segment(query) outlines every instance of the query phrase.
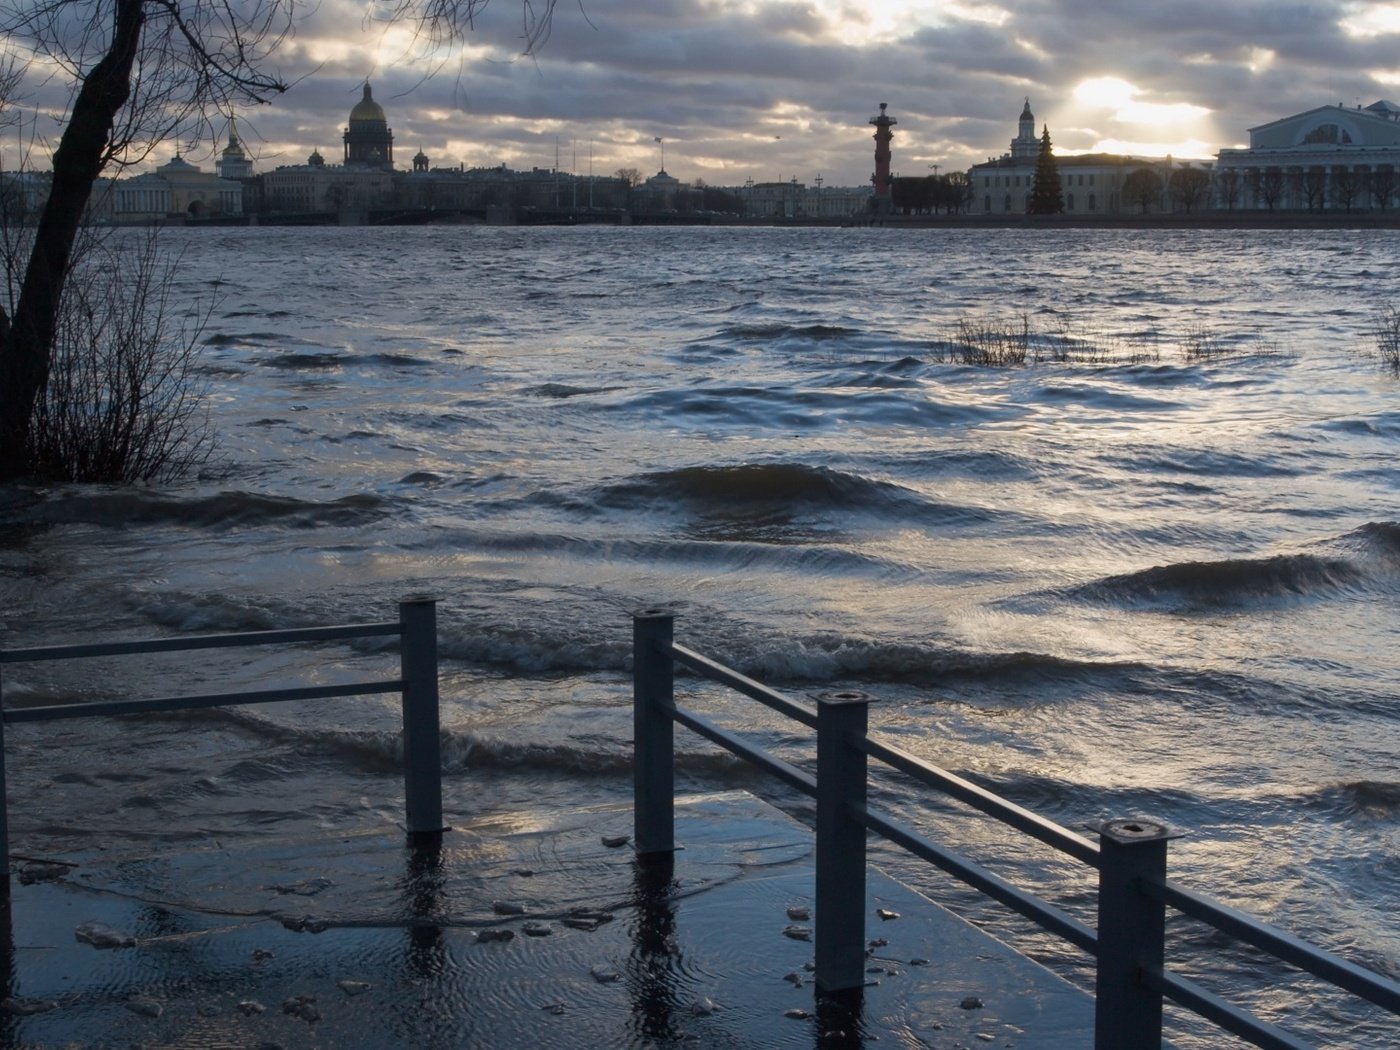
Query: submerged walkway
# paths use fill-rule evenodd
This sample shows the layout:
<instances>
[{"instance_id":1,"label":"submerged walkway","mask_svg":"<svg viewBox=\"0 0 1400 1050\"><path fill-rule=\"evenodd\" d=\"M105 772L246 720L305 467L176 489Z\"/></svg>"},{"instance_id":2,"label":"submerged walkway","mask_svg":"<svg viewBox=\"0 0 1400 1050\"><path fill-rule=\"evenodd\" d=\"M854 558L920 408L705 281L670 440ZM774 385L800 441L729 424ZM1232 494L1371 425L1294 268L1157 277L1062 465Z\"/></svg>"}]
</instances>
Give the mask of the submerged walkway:
<instances>
[{"instance_id":1,"label":"submerged walkway","mask_svg":"<svg viewBox=\"0 0 1400 1050\"><path fill-rule=\"evenodd\" d=\"M530 823L498 817L449 832L437 852L411 851L398 831L193 849L174 847L124 857L96 851L58 865L20 864L13 891L14 943L0 1019L0 1046L365 1048L474 1047L508 1050L678 1046L738 1048L986 1047L1070 1050L1092 1044L1093 1000L1047 970L874 869L868 883L869 980L859 1016L818 1014L809 969L813 872L811 832L743 791L677 799L675 860L670 870L638 868L625 837L631 832L631 805L578 810Z\"/></svg>"}]
</instances>

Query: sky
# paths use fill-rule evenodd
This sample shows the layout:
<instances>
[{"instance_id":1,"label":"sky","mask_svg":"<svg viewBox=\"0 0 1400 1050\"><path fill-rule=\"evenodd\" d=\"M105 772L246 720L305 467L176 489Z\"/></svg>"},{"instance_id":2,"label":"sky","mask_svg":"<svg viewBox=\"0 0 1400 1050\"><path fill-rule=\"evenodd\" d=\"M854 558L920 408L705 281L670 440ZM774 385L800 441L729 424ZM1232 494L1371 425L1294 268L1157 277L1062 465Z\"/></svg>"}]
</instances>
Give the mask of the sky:
<instances>
[{"instance_id":1,"label":"sky","mask_svg":"<svg viewBox=\"0 0 1400 1050\"><path fill-rule=\"evenodd\" d=\"M867 184L873 167L870 119L883 101L896 119L893 170L902 176L963 169L1007 150L1026 98L1060 154L1108 151L1145 156L1210 157L1220 148L1248 144L1247 128L1325 104L1367 105L1381 98L1400 100L1400 2L1295 2L1291 0L869 0L559 0L549 38L533 57L521 57L521 0L493 0L456 51L427 54L405 25L366 19L372 0L319 0L275 57L275 69L292 87L270 105L238 113L238 131L259 172L304 161L314 148L334 163L342 154L340 136L367 77L395 135L395 161L404 169L421 148L435 165L539 167L605 175L625 167L721 186L789 179L832 186ZM186 159L211 169L215 143L183 143ZM153 154L158 163L173 154L172 143Z\"/></svg>"}]
</instances>

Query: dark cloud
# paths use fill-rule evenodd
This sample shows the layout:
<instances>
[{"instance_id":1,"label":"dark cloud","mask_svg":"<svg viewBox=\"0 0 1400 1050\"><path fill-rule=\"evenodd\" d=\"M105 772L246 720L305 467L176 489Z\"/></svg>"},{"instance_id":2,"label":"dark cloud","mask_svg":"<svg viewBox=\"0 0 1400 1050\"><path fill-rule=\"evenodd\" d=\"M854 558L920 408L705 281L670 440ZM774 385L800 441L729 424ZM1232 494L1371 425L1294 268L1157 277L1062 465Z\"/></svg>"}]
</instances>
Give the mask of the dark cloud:
<instances>
[{"instance_id":1,"label":"dark cloud","mask_svg":"<svg viewBox=\"0 0 1400 1050\"><path fill-rule=\"evenodd\" d=\"M667 167L677 176L723 182L823 175L828 185L863 183L871 169L869 118L885 100L896 117L895 165L962 167L1007 149L1025 95L1063 149L1092 149L1098 136L1145 142L1200 138L1213 149L1245 140L1247 127L1329 102L1368 103L1388 92L1370 73L1400 68L1395 36L1357 37L1342 28L1350 6L1340 3L1191 0L1152 4L1106 4L1099 0L1005 0L999 25L995 7L966 0L939 19L940 3L908 4L920 18L884 39L868 40L868 26L841 23L829 0L586 0L560 3L546 47L535 58L522 58L519 11L512 0L494 0L461 48L431 56L403 28L365 20L365 0L322 0L276 60L294 88L272 105L238 118L261 167L302 161L313 148L337 158L345 119L368 76L406 157L421 146L438 163L552 165L557 140L565 166L591 142L597 171L632 165L649 173L661 162L654 138L665 138ZM1193 128L1132 126L1117 113L1076 104L1075 85L1098 76L1117 78L1137 88L1139 103L1197 106L1211 112ZM985 20L957 16L980 9Z\"/></svg>"}]
</instances>

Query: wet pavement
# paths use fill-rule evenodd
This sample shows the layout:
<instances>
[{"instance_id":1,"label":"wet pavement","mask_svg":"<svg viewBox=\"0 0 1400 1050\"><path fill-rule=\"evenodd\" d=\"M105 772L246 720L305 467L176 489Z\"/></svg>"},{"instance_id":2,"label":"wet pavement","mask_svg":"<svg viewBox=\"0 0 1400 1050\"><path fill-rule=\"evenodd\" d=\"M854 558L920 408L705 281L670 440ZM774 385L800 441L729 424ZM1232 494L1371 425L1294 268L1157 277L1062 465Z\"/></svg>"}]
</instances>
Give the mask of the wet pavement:
<instances>
[{"instance_id":1,"label":"wet pavement","mask_svg":"<svg viewBox=\"0 0 1400 1050\"><path fill-rule=\"evenodd\" d=\"M581 809L531 823L500 817L448 832L437 848L410 848L399 829L294 841L67 856L58 865L15 859L7 997L0 1007L0 1043L8 1047L375 1048L420 1047L546 1048L676 1046L754 1048L960 1047L1073 1048L1092 1042L1092 999L1043 968L876 870L868 882L869 981L859 1004L818 1003L811 976L812 840L810 831L745 792L678 799L677 852L671 865L638 865L630 847L631 807Z\"/></svg>"}]
</instances>

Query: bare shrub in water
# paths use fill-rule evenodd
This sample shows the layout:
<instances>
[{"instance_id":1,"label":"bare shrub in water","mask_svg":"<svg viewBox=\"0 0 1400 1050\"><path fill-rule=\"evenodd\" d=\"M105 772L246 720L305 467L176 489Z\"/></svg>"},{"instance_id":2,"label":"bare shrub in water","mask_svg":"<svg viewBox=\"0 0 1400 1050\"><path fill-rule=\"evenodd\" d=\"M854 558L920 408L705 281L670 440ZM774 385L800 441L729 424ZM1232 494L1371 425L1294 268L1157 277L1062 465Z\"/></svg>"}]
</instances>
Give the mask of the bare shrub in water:
<instances>
[{"instance_id":1,"label":"bare shrub in water","mask_svg":"<svg viewBox=\"0 0 1400 1050\"><path fill-rule=\"evenodd\" d=\"M82 482L126 482L176 479L205 462L213 448L205 385L196 371L198 339L210 308L177 314L171 291L177 263L161 255L154 232L133 243L135 235L116 237L89 230L85 231L61 299L50 377L34 409L28 443L28 473L47 480Z\"/></svg>"},{"instance_id":2,"label":"bare shrub in water","mask_svg":"<svg viewBox=\"0 0 1400 1050\"><path fill-rule=\"evenodd\" d=\"M1230 349L1216 333L1203 325L1192 325L1181 335L1180 346L1182 356L1189 362L1207 361L1219 358L1229 353Z\"/></svg>"},{"instance_id":3,"label":"bare shrub in water","mask_svg":"<svg viewBox=\"0 0 1400 1050\"><path fill-rule=\"evenodd\" d=\"M1084 329L1075 325L1069 317L1060 316L1056 330L1046 341L1048 359L1059 363L1103 366L1148 363L1158 360L1160 356L1156 332L1121 333L1098 329Z\"/></svg>"},{"instance_id":4,"label":"bare shrub in water","mask_svg":"<svg viewBox=\"0 0 1400 1050\"><path fill-rule=\"evenodd\" d=\"M1029 355L1032 339L1029 315L1022 315L1019 321L1005 322L984 318L964 318L958 320L952 343L951 357L965 365L1000 367L1025 365Z\"/></svg>"},{"instance_id":5,"label":"bare shrub in water","mask_svg":"<svg viewBox=\"0 0 1400 1050\"><path fill-rule=\"evenodd\" d=\"M1383 366L1400 375L1400 308L1391 306L1383 309L1376 317L1373 332L1377 353Z\"/></svg>"}]
</instances>

